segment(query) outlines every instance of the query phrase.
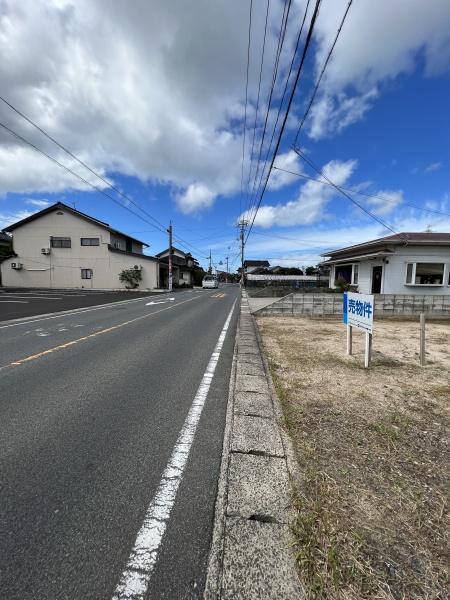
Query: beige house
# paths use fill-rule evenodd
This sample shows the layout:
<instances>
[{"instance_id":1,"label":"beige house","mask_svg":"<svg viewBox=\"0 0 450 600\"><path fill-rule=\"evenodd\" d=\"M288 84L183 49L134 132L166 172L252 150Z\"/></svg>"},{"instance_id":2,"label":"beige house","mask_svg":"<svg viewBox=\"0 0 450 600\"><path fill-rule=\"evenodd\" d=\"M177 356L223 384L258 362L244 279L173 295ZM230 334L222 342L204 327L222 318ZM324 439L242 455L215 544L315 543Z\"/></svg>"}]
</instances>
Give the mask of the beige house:
<instances>
[{"instance_id":1,"label":"beige house","mask_svg":"<svg viewBox=\"0 0 450 600\"><path fill-rule=\"evenodd\" d=\"M147 290L158 288L159 271L157 259L143 254L144 247L149 247L145 243L112 228L107 224L59 202L6 228L5 231L12 234L14 256L1 262L2 284L11 287L56 288L121 289L125 287L119 280L119 274L122 270L136 266L141 269L143 277L138 289Z\"/></svg>"}]
</instances>

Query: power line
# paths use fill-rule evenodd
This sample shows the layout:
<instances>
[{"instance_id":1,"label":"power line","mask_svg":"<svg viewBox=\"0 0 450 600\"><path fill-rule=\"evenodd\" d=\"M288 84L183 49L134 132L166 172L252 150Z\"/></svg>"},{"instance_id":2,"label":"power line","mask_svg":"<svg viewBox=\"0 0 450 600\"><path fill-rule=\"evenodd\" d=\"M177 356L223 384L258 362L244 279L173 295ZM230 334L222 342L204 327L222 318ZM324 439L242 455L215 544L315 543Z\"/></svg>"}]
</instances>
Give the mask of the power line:
<instances>
[{"instance_id":1,"label":"power line","mask_svg":"<svg viewBox=\"0 0 450 600\"><path fill-rule=\"evenodd\" d=\"M258 195L258 191L261 185L263 178L264 173L270 152L276 129L279 119L287 89L294 64L301 38L302 33L308 10L310 2L310 0L308 0L306 6L303 17L300 29L298 34L295 48L290 65L289 71L286 80L281 100L280 99L276 120L272 132L271 138L268 146L266 155L261 173L261 177L260 179L255 197Z\"/></svg>"},{"instance_id":2,"label":"power line","mask_svg":"<svg viewBox=\"0 0 450 600\"><path fill-rule=\"evenodd\" d=\"M278 39L277 50L275 60L271 86L269 93L262 135L259 150L256 170L251 193L250 195L247 212L249 214L253 203L252 199L255 191L255 187L259 172L259 168L261 160L262 151L264 143L268 120L272 99L274 89L277 77L279 64L279 59L281 54L281 50L284 43L286 28L292 0L285 0L283 12Z\"/></svg>"},{"instance_id":3,"label":"power line","mask_svg":"<svg viewBox=\"0 0 450 600\"><path fill-rule=\"evenodd\" d=\"M37 124L4 98L5 97L0 96L0 100L39 131L46 137L71 157L104 183L109 188L113 190L122 197L135 206L158 225L165 233L165 226L141 207L134 200L124 193L101 175L84 162L84 161L74 154Z\"/></svg>"},{"instance_id":4,"label":"power line","mask_svg":"<svg viewBox=\"0 0 450 600\"><path fill-rule=\"evenodd\" d=\"M349 0L348 4L338 29L335 38L324 63L322 69L318 78L315 86L309 103L300 123L294 142L294 146L296 145L300 132L307 117L314 101L323 76L328 64L340 34L353 0Z\"/></svg>"},{"instance_id":5,"label":"power line","mask_svg":"<svg viewBox=\"0 0 450 600\"><path fill-rule=\"evenodd\" d=\"M157 227L140 215L121 203L115 198L107 193L102 189L96 185L90 182L65 165L61 163L56 159L41 149L31 142L8 127L4 124L0 122L0 126L9 133L24 143L28 145L54 163L76 177L84 183L114 202L118 205L156 229L159 230Z\"/></svg>"},{"instance_id":6,"label":"power line","mask_svg":"<svg viewBox=\"0 0 450 600\"><path fill-rule=\"evenodd\" d=\"M31 142L0 122L0 126L18 139L27 144L50 160L102 194L117 204L153 227L154 229L166 234L166 230L165 226L143 208L135 201L111 183L49 134L32 120L4 98L0 95L0 100L3 102L67 154L103 182L106 186L114 191L133 205L156 224L151 223L140 215L136 213L100 188L61 163ZM195 251L196 247L177 235L173 237L180 245L192 247Z\"/></svg>"},{"instance_id":7,"label":"power line","mask_svg":"<svg viewBox=\"0 0 450 600\"><path fill-rule=\"evenodd\" d=\"M357 201L341 188L330 180L323 172L319 167L318 167L303 154L298 148L294 148L294 151L312 168L325 179L328 183L342 194L358 207L365 213L384 227L396 235L398 233L389 225L383 221L383 220L367 209Z\"/></svg>"},{"instance_id":8,"label":"power line","mask_svg":"<svg viewBox=\"0 0 450 600\"><path fill-rule=\"evenodd\" d=\"M263 68L265 51L267 29L269 10L270 4L270 0L267 0L266 8L265 23L260 67L258 89L254 123L253 130L252 147L251 145L250 159L249 172L247 186L248 208L250 205L249 190L250 186L250 182L253 162L252 162L256 133L256 129L259 107L261 85Z\"/></svg>"},{"instance_id":9,"label":"power line","mask_svg":"<svg viewBox=\"0 0 450 600\"><path fill-rule=\"evenodd\" d=\"M388 198L379 195L373 194L369 194L355 189L339 186L342 190L359 195L369 198L372 198L392 203L397 204L397 202ZM302 174L294 172L278 167L274 165L273 168L274 169L281 171L303 178L307 180L316 182L325 185L333 187L334 186L326 181L322 181L319 179ZM445 213L445 212L418 206L413 204L404 202L403 205L422 211L450 217L450 213Z\"/></svg>"},{"instance_id":10,"label":"power line","mask_svg":"<svg viewBox=\"0 0 450 600\"><path fill-rule=\"evenodd\" d=\"M243 133L242 156L241 181L240 211L242 208L243 184L244 178L245 147L246 135L247 109L248 99L248 92L249 70L250 58L251 36L252 10L253 0L250 0L249 19L248 35L247 58L246 77L245 100L244 127Z\"/></svg>"},{"instance_id":11,"label":"power line","mask_svg":"<svg viewBox=\"0 0 450 600\"><path fill-rule=\"evenodd\" d=\"M310 23L300 63L298 68L297 73L292 89L278 138L277 142L271 162L257 206L255 211L247 234L246 241L247 241L252 229L255 219L263 198L275 159L279 149L282 137L298 83L308 48L311 40L312 34L317 17L321 0L316 0L313 14Z\"/></svg>"}]
</instances>

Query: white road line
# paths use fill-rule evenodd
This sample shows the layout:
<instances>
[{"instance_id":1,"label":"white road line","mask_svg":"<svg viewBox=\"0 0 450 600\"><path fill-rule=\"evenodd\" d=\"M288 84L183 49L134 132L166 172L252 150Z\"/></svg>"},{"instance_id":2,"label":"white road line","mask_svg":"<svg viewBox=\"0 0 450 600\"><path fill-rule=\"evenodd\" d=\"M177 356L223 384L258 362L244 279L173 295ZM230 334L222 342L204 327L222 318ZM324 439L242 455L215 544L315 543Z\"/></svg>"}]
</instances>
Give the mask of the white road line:
<instances>
[{"instance_id":1,"label":"white road line","mask_svg":"<svg viewBox=\"0 0 450 600\"><path fill-rule=\"evenodd\" d=\"M19 326L51 319L63 318L69 316L102 309L114 307L146 300L154 295L150 294L147 296L143 296L138 298L101 304L93 307L88 307L75 309L71 309L53 314L51 313L47 313L43 315L37 315L30 317L24 317L19 320L13 320L11 323L3 321L4 324L0 325L0 329L2 329ZM161 293L160 296L163 296L167 293Z\"/></svg>"},{"instance_id":2,"label":"white road line","mask_svg":"<svg viewBox=\"0 0 450 600\"><path fill-rule=\"evenodd\" d=\"M1 300L0 298L0 303L28 303L28 301L20 300Z\"/></svg>"},{"instance_id":3,"label":"white road line","mask_svg":"<svg viewBox=\"0 0 450 600\"><path fill-rule=\"evenodd\" d=\"M38 296L20 295L8 294L7 298L8 297L20 299L33 299L54 300L60 300L64 298L61 296L57 297L51 296Z\"/></svg>"},{"instance_id":4,"label":"white road line","mask_svg":"<svg viewBox=\"0 0 450 600\"><path fill-rule=\"evenodd\" d=\"M196 431L220 355L235 306L235 300L226 320L188 414L179 435L171 456L163 474L155 495L148 508L142 525L124 571L115 590L112 600L144 600L147 594L148 587L157 558L160 546L167 526L177 493L187 462Z\"/></svg>"}]
</instances>

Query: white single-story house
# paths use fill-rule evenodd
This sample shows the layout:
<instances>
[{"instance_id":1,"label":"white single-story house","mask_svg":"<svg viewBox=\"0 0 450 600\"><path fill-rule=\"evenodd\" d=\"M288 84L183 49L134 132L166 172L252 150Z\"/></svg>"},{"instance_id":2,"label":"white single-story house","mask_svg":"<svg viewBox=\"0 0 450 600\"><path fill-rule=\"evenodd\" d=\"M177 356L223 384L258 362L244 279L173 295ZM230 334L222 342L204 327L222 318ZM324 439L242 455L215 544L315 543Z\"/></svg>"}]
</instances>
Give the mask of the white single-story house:
<instances>
[{"instance_id":1,"label":"white single-story house","mask_svg":"<svg viewBox=\"0 0 450 600\"><path fill-rule=\"evenodd\" d=\"M375 294L403 294L450 295L450 233L441 233L424 232L420 233L400 233L321 254L328 259L320 264L330 267L330 287L336 289L339 278L356 287L360 293Z\"/></svg>"},{"instance_id":2,"label":"white single-story house","mask_svg":"<svg viewBox=\"0 0 450 600\"><path fill-rule=\"evenodd\" d=\"M149 245L115 229L103 222L59 202L5 228L6 233L12 234L13 256L6 259L1 263L2 285L11 287L124 289L124 284L119 281L120 271L137 266L141 270L142 278L138 289L150 290L158 287L159 268L157 259L143 254L143 248Z\"/></svg>"}]
</instances>

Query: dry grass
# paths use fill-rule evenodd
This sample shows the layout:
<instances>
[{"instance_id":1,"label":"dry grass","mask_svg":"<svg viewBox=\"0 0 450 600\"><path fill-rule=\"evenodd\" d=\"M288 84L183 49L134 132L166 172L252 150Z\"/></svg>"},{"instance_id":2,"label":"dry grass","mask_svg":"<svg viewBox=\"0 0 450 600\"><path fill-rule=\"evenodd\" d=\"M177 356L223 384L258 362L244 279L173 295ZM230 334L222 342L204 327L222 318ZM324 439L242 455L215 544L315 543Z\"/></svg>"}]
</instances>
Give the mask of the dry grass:
<instances>
[{"instance_id":1,"label":"dry grass","mask_svg":"<svg viewBox=\"0 0 450 600\"><path fill-rule=\"evenodd\" d=\"M375 323L373 363L368 371L363 368L363 334L354 332L354 357L345 356L345 328L341 323L303 319L263 317L258 322L276 386L284 410L286 426L294 441L300 466L301 480L295 499L297 515L293 528L297 543L299 573L310 599L443 599L449 597L448 561L449 557L448 483L449 461L448 435L450 388L450 324L427 324L427 367L418 366L419 328L418 323L383 321Z\"/></svg>"}]
</instances>

